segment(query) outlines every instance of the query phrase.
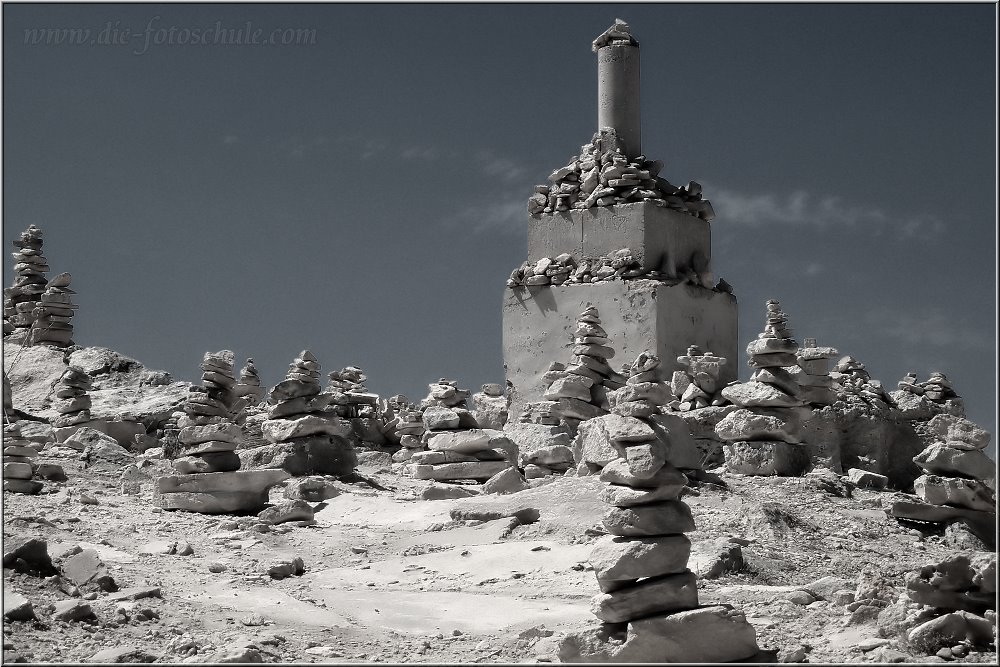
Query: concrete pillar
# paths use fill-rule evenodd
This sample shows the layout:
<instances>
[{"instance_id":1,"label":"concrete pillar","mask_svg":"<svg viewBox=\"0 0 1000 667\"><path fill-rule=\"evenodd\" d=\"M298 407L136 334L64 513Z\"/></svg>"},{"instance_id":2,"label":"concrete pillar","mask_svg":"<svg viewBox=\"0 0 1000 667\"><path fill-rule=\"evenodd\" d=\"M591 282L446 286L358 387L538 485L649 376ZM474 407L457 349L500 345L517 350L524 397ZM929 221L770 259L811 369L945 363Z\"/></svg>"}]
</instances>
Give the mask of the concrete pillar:
<instances>
[{"instance_id":1,"label":"concrete pillar","mask_svg":"<svg viewBox=\"0 0 1000 667\"><path fill-rule=\"evenodd\" d=\"M640 81L640 56L638 43L612 42L596 49L598 64L598 129L613 128L624 145L624 152L629 159L634 158L641 154Z\"/></svg>"}]
</instances>

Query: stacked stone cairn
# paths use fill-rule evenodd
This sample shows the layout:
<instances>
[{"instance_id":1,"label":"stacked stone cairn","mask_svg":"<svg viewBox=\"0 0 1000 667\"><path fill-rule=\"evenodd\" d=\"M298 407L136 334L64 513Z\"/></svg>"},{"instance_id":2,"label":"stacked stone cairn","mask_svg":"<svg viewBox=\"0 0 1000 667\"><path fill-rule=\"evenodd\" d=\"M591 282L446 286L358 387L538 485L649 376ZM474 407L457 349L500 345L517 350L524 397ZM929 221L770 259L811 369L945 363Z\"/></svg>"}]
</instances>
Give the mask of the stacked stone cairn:
<instances>
[{"instance_id":1,"label":"stacked stone cairn","mask_svg":"<svg viewBox=\"0 0 1000 667\"><path fill-rule=\"evenodd\" d=\"M50 268L42 252L43 236L42 230L31 224L13 244L17 250L12 254L15 261L14 269L16 276L13 286L4 290L4 335L11 333L16 329L30 329L34 321L34 311L46 286L46 274Z\"/></svg>"},{"instance_id":2,"label":"stacked stone cairn","mask_svg":"<svg viewBox=\"0 0 1000 667\"><path fill-rule=\"evenodd\" d=\"M805 338L803 347L798 349L796 353L796 365L785 368L799 387L799 396L811 405L818 406L832 405L837 399L837 395L832 389L834 381L830 373L830 360L838 355L837 349L830 347L818 347L815 338Z\"/></svg>"},{"instance_id":3,"label":"stacked stone cairn","mask_svg":"<svg viewBox=\"0 0 1000 667\"><path fill-rule=\"evenodd\" d=\"M56 401L53 406L60 415L53 420L52 425L57 428L77 426L93 421L90 410L93 401L87 393L92 387L92 378L87 372L76 366L69 366L60 377L55 392Z\"/></svg>"},{"instance_id":4,"label":"stacked stone cairn","mask_svg":"<svg viewBox=\"0 0 1000 667\"><path fill-rule=\"evenodd\" d=\"M474 394L472 398L474 416L481 427L502 430L508 419L509 398L505 395L503 386L496 383L482 384L482 391Z\"/></svg>"},{"instance_id":5,"label":"stacked stone cairn","mask_svg":"<svg viewBox=\"0 0 1000 667\"><path fill-rule=\"evenodd\" d=\"M33 480L38 468L34 461L38 455L37 449L31 445L31 441L22 437L20 427L16 424L4 424L3 435L3 467L4 491L33 495L39 493L44 486L41 481Z\"/></svg>"},{"instance_id":6,"label":"stacked stone cairn","mask_svg":"<svg viewBox=\"0 0 1000 667\"><path fill-rule=\"evenodd\" d=\"M810 466L809 450L799 438L803 422L811 416L798 384L786 368L797 364L798 346L787 326L787 318L777 301L769 300L766 305L767 315L764 331L748 344L749 365L756 369L748 382L731 384L722 389L722 396L740 408L724 417L715 427L716 434L723 440L727 469L731 472L750 475L799 476Z\"/></svg>"},{"instance_id":7,"label":"stacked stone cairn","mask_svg":"<svg viewBox=\"0 0 1000 667\"><path fill-rule=\"evenodd\" d=\"M357 464L357 455L351 442L351 424L339 416L349 403L345 393L331 390L321 392L320 374L321 364L309 350L303 350L291 363L284 380L270 390L268 400L270 407L267 420L262 423L263 438L284 450L285 469L295 475L312 474L346 475L352 473Z\"/></svg>"},{"instance_id":8,"label":"stacked stone cairn","mask_svg":"<svg viewBox=\"0 0 1000 667\"><path fill-rule=\"evenodd\" d=\"M534 216L570 210L646 201L710 221L715 217L711 202L703 198L701 185L693 181L679 188L658 175L664 164L658 160L648 160L642 155L630 161L624 154L617 134L613 129L604 128L593 135L591 142L580 147L580 154L571 158L566 166L557 169L548 177L549 185L537 185L528 201L528 213Z\"/></svg>"},{"instance_id":9,"label":"stacked stone cairn","mask_svg":"<svg viewBox=\"0 0 1000 667\"><path fill-rule=\"evenodd\" d=\"M425 430L422 419L422 412L404 396L397 395L389 399L395 406L396 420L394 426L394 435L402 449L393 454L392 460L396 463L404 463L410 460L414 453L426 450L426 446L423 440Z\"/></svg>"},{"instance_id":10,"label":"stacked stone cairn","mask_svg":"<svg viewBox=\"0 0 1000 667\"><path fill-rule=\"evenodd\" d=\"M881 406L889 400L880 381L873 380L863 363L848 355L838 361L830 375L833 381L833 389L836 393L837 399L849 402L859 402Z\"/></svg>"},{"instance_id":11,"label":"stacked stone cairn","mask_svg":"<svg viewBox=\"0 0 1000 667\"><path fill-rule=\"evenodd\" d=\"M600 628L568 636L559 650L562 661L652 662L717 662L748 658L758 652L754 630L741 614L726 606L699 606L696 575L688 569L691 544L684 534L696 530L690 508L680 498L688 478L667 459L674 444L670 434L657 433L647 419L617 413L584 423L581 434L598 421L617 455L604 466L599 475L604 484L600 497L608 507L602 522L608 534L597 541L589 559L602 592L592 599L591 610L604 624ZM647 380L659 359L645 352L632 364L638 378ZM685 427L679 417L671 417L681 423L675 428L679 434ZM641 382L617 390L626 393ZM618 407L636 401L617 401Z\"/></svg>"},{"instance_id":12,"label":"stacked stone cairn","mask_svg":"<svg viewBox=\"0 0 1000 667\"><path fill-rule=\"evenodd\" d=\"M351 418L373 417L378 400L377 394L369 393L365 384L367 377L359 367L349 366L338 371L334 371L329 374L329 382L325 391L343 393L346 398L346 403L339 410L343 416Z\"/></svg>"},{"instance_id":13,"label":"stacked stone cairn","mask_svg":"<svg viewBox=\"0 0 1000 667\"><path fill-rule=\"evenodd\" d=\"M663 275L658 269L644 273L640 263L629 248L623 248L595 258L583 258L578 262L569 254L565 253L553 258L544 257L532 262L527 261L513 271L507 282L508 288L571 284L590 284L643 277L651 279L663 279Z\"/></svg>"},{"instance_id":14,"label":"stacked stone cairn","mask_svg":"<svg viewBox=\"0 0 1000 667\"><path fill-rule=\"evenodd\" d=\"M502 441L506 445L511 444L499 431L483 430L467 407L470 391L458 389L457 381L442 378L438 382L429 384L429 395L421 402L423 434L421 440L428 447L426 451L411 451L409 472L414 478L442 481L475 480L481 482L514 465L515 458L509 448L496 446Z\"/></svg>"},{"instance_id":15,"label":"stacked stone cairn","mask_svg":"<svg viewBox=\"0 0 1000 667\"><path fill-rule=\"evenodd\" d=\"M262 388L260 376L252 358L247 358L245 365L241 370L239 378L234 389L234 393L237 398L244 398L249 405L257 405L263 400L264 394L264 389Z\"/></svg>"},{"instance_id":16,"label":"stacked stone cairn","mask_svg":"<svg viewBox=\"0 0 1000 667\"><path fill-rule=\"evenodd\" d=\"M674 399L668 405L673 411L686 412L710 406L721 406L727 402L720 392L719 377L722 367L728 362L725 358L714 355L709 351L702 352L699 346L692 345L688 347L686 355L677 356L677 362L686 369L674 371L670 384Z\"/></svg>"},{"instance_id":17,"label":"stacked stone cairn","mask_svg":"<svg viewBox=\"0 0 1000 667\"><path fill-rule=\"evenodd\" d=\"M202 365L202 385L191 387L184 405L184 415L178 419L178 456L172 463L178 475L159 477L155 483L155 499L164 509L177 509L209 514L259 512L268 503L268 488L288 477L283 470L240 471L241 461L236 451L240 429L231 419L244 405L235 397L234 354L228 350L205 353Z\"/></svg>"},{"instance_id":18,"label":"stacked stone cairn","mask_svg":"<svg viewBox=\"0 0 1000 667\"><path fill-rule=\"evenodd\" d=\"M957 521L964 521L973 533L992 546L995 541L996 500L995 489L995 464L983 451L989 444L991 435L967 419L947 414L939 414L928 422L928 428L936 440L912 459L925 473L914 481L914 491L922 503L905 500L894 503L891 513L898 518L947 524Z\"/></svg>"},{"instance_id":19,"label":"stacked stone cairn","mask_svg":"<svg viewBox=\"0 0 1000 667\"><path fill-rule=\"evenodd\" d=\"M30 340L32 344L46 344L58 347L68 347L74 345L72 319L74 310L78 309L78 305L72 302L72 295L76 292L68 287L72 276L68 273L60 273L48 282L33 313L34 322Z\"/></svg>"},{"instance_id":20,"label":"stacked stone cairn","mask_svg":"<svg viewBox=\"0 0 1000 667\"><path fill-rule=\"evenodd\" d=\"M911 372L897 383L898 389L919 396L923 396L936 403L941 403L959 397L948 378L942 372L932 372L926 382L918 382L916 374Z\"/></svg>"}]
</instances>

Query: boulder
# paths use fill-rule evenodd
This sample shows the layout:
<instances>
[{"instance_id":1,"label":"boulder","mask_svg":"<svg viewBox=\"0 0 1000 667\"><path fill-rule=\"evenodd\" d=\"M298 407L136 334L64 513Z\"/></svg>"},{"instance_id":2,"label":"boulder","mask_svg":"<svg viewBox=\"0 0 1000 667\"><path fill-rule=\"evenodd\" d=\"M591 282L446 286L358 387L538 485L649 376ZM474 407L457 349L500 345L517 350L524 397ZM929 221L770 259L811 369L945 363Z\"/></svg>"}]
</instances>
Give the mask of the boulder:
<instances>
[{"instance_id":1,"label":"boulder","mask_svg":"<svg viewBox=\"0 0 1000 667\"><path fill-rule=\"evenodd\" d=\"M449 408L434 406L428 406L423 413L423 424L426 429L436 431L452 429L458 428L460 423L460 416L456 411Z\"/></svg>"},{"instance_id":2,"label":"boulder","mask_svg":"<svg viewBox=\"0 0 1000 667\"><path fill-rule=\"evenodd\" d=\"M888 478L880 474L856 468L852 468L848 470L848 480L860 488L870 488L876 490L880 490L885 489L888 482Z\"/></svg>"},{"instance_id":3,"label":"boulder","mask_svg":"<svg viewBox=\"0 0 1000 667\"><path fill-rule=\"evenodd\" d=\"M729 414L716 425L715 432L721 439L729 441L778 440L794 444L801 442L797 435L801 424L793 412L783 414L777 411L766 413L761 411L755 412L745 409L739 409Z\"/></svg>"},{"instance_id":4,"label":"boulder","mask_svg":"<svg viewBox=\"0 0 1000 667\"><path fill-rule=\"evenodd\" d=\"M921 624L910 630L907 635L908 643L928 654L932 654L940 649L966 643L972 646L985 646L993 642L993 624L983 617L964 611L958 611L943 615Z\"/></svg>"},{"instance_id":5,"label":"boulder","mask_svg":"<svg viewBox=\"0 0 1000 667\"><path fill-rule=\"evenodd\" d=\"M633 488L629 486L614 484L604 484L599 496L600 500L605 503L617 507L630 507L658 502L665 500L675 500L679 498L682 490L686 484L686 477L684 482L663 485L652 488Z\"/></svg>"},{"instance_id":6,"label":"boulder","mask_svg":"<svg viewBox=\"0 0 1000 667\"><path fill-rule=\"evenodd\" d=\"M36 618L31 602L27 598L20 594L6 588L5 586L3 594L3 612L5 621L28 621Z\"/></svg>"},{"instance_id":7,"label":"boulder","mask_svg":"<svg viewBox=\"0 0 1000 667\"><path fill-rule=\"evenodd\" d=\"M508 494L520 492L530 487L515 467L509 467L497 473L484 482L481 492L484 494Z\"/></svg>"},{"instance_id":8,"label":"boulder","mask_svg":"<svg viewBox=\"0 0 1000 667\"><path fill-rule=\"evenodd\" d=\"M339 496L341 492L332 482L321 477L308 477L289 480L284 489L284 497L289 500L303 500L309 502L318 502Z\"/></svg>"},{"instance_id":9,"label":"boulder","mask_svg":"<svg viewBox=\"0 0 1000 667\"><path fill-rule=\"evenodd\" d=\"M803 474L811 464L808 447L792 444L780 441L741 442L724 443L726 466L728 472L749 475L761 475L798 476Z\"/></svg>"},{"instance_id":10,"label":"boulder","mask_svg":"<svg viewBox=\"0 0 1000 667\"><path fill-rule=\"evenodd\" d=\"M480 494L479 490L467 486L453 485L441 485L433 483L422 491L420 496L422 500L448 500L475 496Z\"/></svg>"},{"instance_id":11,"label":"boulder","mask_svg":"<svg viewBox=\"0 0 1000 667\"><path fill-rule=\"evenodd\" d=\"M676 468L668 464L661 466L651 477L640 477L633 475L626 459L617 458L604 467L600 474L601 481L611 484L622 485L644 490L662 487L669 487L677 489L678 494L680 488L687 484L687 477Z\"/></svg>"},{"instance_id":12,"label":"boulder","mask_svg":"<svg viewBox=\"0 0 1000 667\"><path fill-rule=\"evenodd\" d=\"M934 443L912 459L927 472L945 476L965 477L975 479L992 479L995 475L995 463L980 450L965 450L949 447L941 443Z\"/></svg>"},{"instance_id":13,"label":"boulder","mask_svg":"<svg viewBox=\"0 0 1000 667\"><path fill-rule=\"evenodd\" d=\"M994 511L996 507L996 499L993 490L981 481L973 479L955 478L926 474L914 480L914 490L917 495L926 502L935 505L947 505L983 511Z\"/></svg>"},{"instance_id":14,"label":"boulder","mask_svg":"<svg viewBox=\"0 0 1000 667\"><path fill-rule=\"evenodd\" d=\"M75 585L85 590L93 590L97 589L108 592L113 592L117 590L117 586L100 557L97 551L93 549L83 549L67 558L62 564L60 568L64 577Z\"/></svg>"},{"instance_id":15,"label":"boulder","mask_svg":"<svg viewBox=\"0 0 1000 667\"><path fill-rule=\"evenodd\" d=\"M982 450L988 446L991 438L991 434L966 418L948 414L938 414L927 422L927 429L941 441L949 442L949 446L961 449Z\"/></svg>"},{"instance_id":16,"label":"boulder","mask_svg":"<svg viewBox=\"0 0 1000 667\"><path fill-rule=\"evenodd\" d=\"M264 420L261 425L263 437L270 442L282 442L298 438L317 435L327 435L345 437L351 434L352 430L350 423L334 416L321 416L313 414L304 414L285 418Z\"/></svg>"},{"instance_id":17,"label":"boulder","mask_svg":"<svg viewBox=\"0 0 1000 667\"><path fill-rule=\"evenodd\" d=\"M601 417L582 422L579 426L578 433L574 445L578 452L580 461L600 466L604 466L619 458L620 454L613 443Z\"/></svg>"},{"instance_id":18,"label":"boulder","mask_svg":"<svg viewBox=\"0 0 1000 667\"><path fill-rule=\"evenodd\" d=\"M692 435L686 420L675 414L655 414L650 417L649 424L656 434L658 439L668 445L666 462L676 468L688 470L699 470L703 468L701 451Z\"/></svg>"}]
</instances>

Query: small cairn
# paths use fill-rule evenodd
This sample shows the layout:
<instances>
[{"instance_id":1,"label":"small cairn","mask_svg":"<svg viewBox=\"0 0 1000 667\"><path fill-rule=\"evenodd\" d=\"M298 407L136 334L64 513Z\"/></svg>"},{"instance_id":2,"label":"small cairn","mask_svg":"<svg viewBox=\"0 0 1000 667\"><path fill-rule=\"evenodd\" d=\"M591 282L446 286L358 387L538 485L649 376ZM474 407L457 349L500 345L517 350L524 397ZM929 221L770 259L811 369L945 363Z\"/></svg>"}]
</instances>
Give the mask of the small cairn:
<instances>
[{"instance_id":1,"label":"small cairn","mask_svg":"<svg viewBox=\"0 0 1000 667\"><path fill-rule=\"evenodd\" d=\"M428 451L413 451L409 459L409 472L414 478L442 481L473 480L481 482L514 465L512 445L500 432L482 429L467 407L470 391L458 389L457 381L441 378L435 383L430 383L428 396L421 402L423 434L421 438Z\"/></svg>"},{"instance_id":2,"label":"small cairn","mask_svg":"<svg viewBox=\"0 0 1000 667\"><path fill-rule=\"evenodd\" d=\"M508 418L509 399L505 394L503 385L495 383L482 384L482 391L472 395L474 417L483 428L502 429L506 423Z\"/></svg>"},{"instance_id":3,"label":"small cairn","mask_svg":"<svg viewBox=\"0 0 1000 667\"><path fill-rule=\"evenodd\" d=\"M34 323L31 336L31 344L46 344L58 347L68 347L73 345L73 328L72 321L73 313L79 306L72 302L72 295L76 292L69 287L72 277L69 273L60 273L48 282L39 302L33 312Z\"/></svg>"},{"instance_id":4,"label":"small cairn","mask_svg":"<svg viewBox=\"0 0 1000 667\"><path fill-rule=\"evenodd\" d=\"M69 366L61 375L55 392L56 400L53 406L60 415L53 420L52 425L57 428L76 426L85 424L92 421L90 409L93 402L87 392L92 388L92 379L87 372L76 366Z\"/></svg>"},{"instance_id":5,"label":"small cairn","mask_svg":"<svg viewBox=\"0 0 1000 667\"><path fill-rule=\"evenodd\" d=\"M677 357L677 362L686 369L674 371L669 385L675 398L668 405L673 411L686 412L710 406L723 406L727 401L722 397L719 377L722 368L727 362L726 358L717 356L708 351L702 352L698 345L690 345L686 354Z\"/></svg>"},{"instance_id":6,"label":"small cairn","mask_svg":"<svg viewBox=\"0 0 1000 667\"><path fill-rule=\"evenodd\" d=\"M996 520L995 464L983 451L989 444L991 435L967 419L947 414L939 414L928 422L927 427L935 440L912 460L925 472L914 481L914 491L921 502L907 500L895 502L890 512L898 518L948 524L963 520L973 532L992 547L995 543L995 533L992 528Z\"/></svg>"},{"instance_id":7,"label":"small cairn","mask_svg":"<svg viewBox=\"0 0 1000 667\"><path fill-rule=\"evenodd\" d=\"M599 498L609 506L602 519L607 535L599 539L589 557L601 592L592 599L591 610L603 624L600 628L569 634L560 647L561 661L616 662L654 662L669 659L681 662L716 662L749 658L758 652L755 632L742 614L726 606L699 606L696 575L688 569L691 545L685 534L696 530L690 507L680 499L688 478L667 460L674 447L674 431L656 433L648 420L615 413L582 424L581 434L597 435L590 427L599 422L605 438L617 455L609 460L599 474L604 485ZM633 365L639 377L651 370L655 356L644 352ZM675 432L679 435L687 429L678 416L671 417L679 422ZM710 633L711 641L706 643L705 633Z\"/></svg>"},{"instance_id":8,"label":"small cairn","mask_svg":"<svg viewBox=\"0 0 1000 667\"><path fill-rule=\"evenodd\" d=\"M799 439L802 424L812 413L801 396L801 389L786 367L797 365L798 346L786 325L787 318L777 301L769 300L766 305L767 315L764 331L748 345L749 365L756 369L748 383L731 383L721 391L722 396L741 409L727 415L715 427L716 434L723 440L727 469L732 472L750 475L768 475L797 476L803 474L810 464L808 448Z\"/></svg>"},{"instance_id":9,"label":"small cairn","mask_svg":"<svg viewBox=\"0 0 1000 667\"><path fill-rule=\"evenodd\" d=\"M14 269L16 276L13 286L4 290L4 336L19 328L30 329L34 321L34 311L46 286L45 275L50 268L42 252L43 236L42 230L31 224L13 244L17 250L12 254L15 262Z\"/></svg>"},{"instance_id":10,"label":"small cairn","mask_svg":"<svg viewBox=\"0 0 1000 667\"><path fill-rule=\"evenodd\" d=\"M268 400L270 407L267 420L262 423L263 438L268 442L278 446L287 453L284 469L297 476L307 474L345 475L353 472L357 464L357 455L350 440L351 426L337 414L349 403L344 393L337 391L321 392L320 373L321 366L317 358L308 350L303 350L291 363L284 380L270 390Z\"/></svg>"},{"instance_id":11,"label":"small cairn","mask_svg":"<svg viewBox=\"0 0 1000 667\"><path fill-rule=\"evenodd\" d=\"M3 434L3 466L4 492L8 491L30 495L38 494L44 486L42 482L32 479L35 475L38 467L34 462L39 452L32 446L30 441L22 437L20 427L15 423L4 425Z\"/></svg>"},{"instance_id":12,"label":"small cairn","mask_svg":"<svg viewBox=\"0 0 1000 667\"><path fill-rule=\"evenodd\" d=\"M797 365L787 368L792 378L799 387L799 396L809 404L815 406L821 406L832 405L837 399L836 393L832 389L834 381L830 374L830 360L838 355L838 351L831 347L818 347L815 338L805 338L802 348L798 349L796 355Z\"/></svg>"},{"instance_id":13,"label":"small cairn","mask_svg":"<svg viewBox=\"0 0 1000 667\"><path fill-rule=\"evenodd\" d=\"M642 155L630 161L624 154L617 134L612 128L603 128L594 134L590 143L581 146L579 155L573 156L565 166L555 170L548 178L549 185L536 185L527 205L529 215L535 216L598 206L609 206L646 201L709 221L715 217L711 202L703 198L701 185L693 181L679 188L658 175L664 164L658 160L648 160Z\"/></svg>"},{"instance_id":14,"label":"small cairn","mask_svg":"<svg viewBox=\"0 0 1000 667\"><path fill-rule=\"evenodd\" d=\"M882 408L889 399L880 381L872 379L864 364L848 354L838 361L830 375L834 383L833 388L839 401L869 404Z\"/></svg>"},{"instance_id":15,"label":"small cairn","mask_svg":"<svg viewBox=\"0 0 1000 667\"><path fill-rule=\"evenodd\" d=\"M234 388L234 395L238 398L244 398L249 405L257 405L263 400L264 392L259 374L254 362L253 358L247 358L245 365L241 370L239 378Z\"/></svg>"},{"instance_id":16,"label":"small cairn","mask_svg":"<svg viewBox=\"0 0 1000 667\"><path fill-rule=\"evenodd\" d=\"M342 393L346 396L347 402L342 415L353 419L358 418L369 418L374 416L378 400L378 395L369 392L365 384L367 377L360 367L348 366L338 371L334 371L329 374L329 380L326 391Z\"/></svg>"},{"instance_id":17,"label":"small cairn","mask_svg":"<svg viewBox=\"0 0 1000 667\"><path fill-rule=\"evenodd\" d=\"M427 450L422 438L425 432L422 420L422 412L403 395L395 395L389 399L390 404L395 405L396 420L394 426L394 436L402 448L393 455L392 460L396 463L404 463L410 460L414 453Z\"/></svg>"},{"instance_id":18,"label":"small cairn","mask_svg":"<svg viewBox=\"0 0 1000 667\"><path fill-rule=\"evenodd\" d=\"M622 457L646 456L653 460L681 469L696 470L702 469L702 456L686 422L675 413L663 412L673 395L669 384L658 380L661 360L649 351L643 351L632 363L623 366L623 372L628 375L625 385L607 394L612 413L582 423L574 445L576 458L582 464L577 468L580 475L593 474Z\"/></svg>"},{"instance_id":19,"label":"small cairn","mask_svg":"<svg viewBox=\"0 0 1000 667\"><path fill-rule=\"evenodd\" d=\"M644 271L631 249L625 247L598 257L584 257L579 262L567 252L552 258L544 257L534 261L526 261L512 272L507 282L508 288L586 284L591 284L638 278L645 278L659 280L668 280L660 270ZM676 277L672 282L687 280L694 282L699 277L692 270Z\"/></svg>"},{"instance_id":20,"label":"small cairn","mask_svg":"<svg viewBox=\"0 0 1000 667\"><path fill-rule=\"evenodd\" d=\"M935 371L931 373L927 381L918 383L916 373L910 372L896 384L899 389L918 396L923 396L936 403L943 403L948 400L960 397L953 388L951 383L943 373Z\"/></svg>"},{"instance_id":21,"label":"small cairn","mask_svg":"<svg viewBox=\"0 0 1000 667\"><path fill-rule=\"evenodd\" d=\"M191 511L209 514L251 512L260 511L268 503L268 488L288 477L286 472L279 470L240 471L241 461L236 451L240 428L232 420L235 414L242 410L244 403L235 397L234 352L227 350L205 353L202 365L202 385L191 387L184 405L184 415L178 418L178 456L172 463L178 474L156 479L154 496L159 505L166 509Z\"/></svg>"}]
</instances>

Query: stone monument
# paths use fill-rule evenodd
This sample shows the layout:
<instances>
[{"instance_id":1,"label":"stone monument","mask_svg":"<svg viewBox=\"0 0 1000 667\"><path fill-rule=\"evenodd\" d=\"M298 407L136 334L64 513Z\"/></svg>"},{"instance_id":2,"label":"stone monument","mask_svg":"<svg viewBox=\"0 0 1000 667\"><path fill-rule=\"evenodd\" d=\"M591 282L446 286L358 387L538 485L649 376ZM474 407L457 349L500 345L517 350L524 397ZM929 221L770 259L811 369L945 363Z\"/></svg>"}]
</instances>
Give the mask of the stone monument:
<instances>
[{"instance_id":1,"label":"stone monument","mask_svg":"<svg viewBox=\"0 0 1000 667\"><path fill-rule=\"evenodd\" d=\"M678 188L658 175L664 164L640 155L639 46L626 23L618 21L592 44L598 60L598 132L566 166L554 171L547 185L537 186L528 204L528 262L508 284L503 305L503 351L512 415L520 415L526 403L541 401L546 388L543 377L552 361L566 358L572 350L576 315L589 305L599 309L612 346L623 358L634 358L646 350L667 361L683 355L691 344L735 360L737 353L737 302L725 281L712 286L710 221L715 215L696 182ZM734 366L723 367L720 385L736 378ZM670 362L660 368L666 379L682 367ZM628 256L628 266L615 267L617 258Z\"/></svg>"}]
</instances>

